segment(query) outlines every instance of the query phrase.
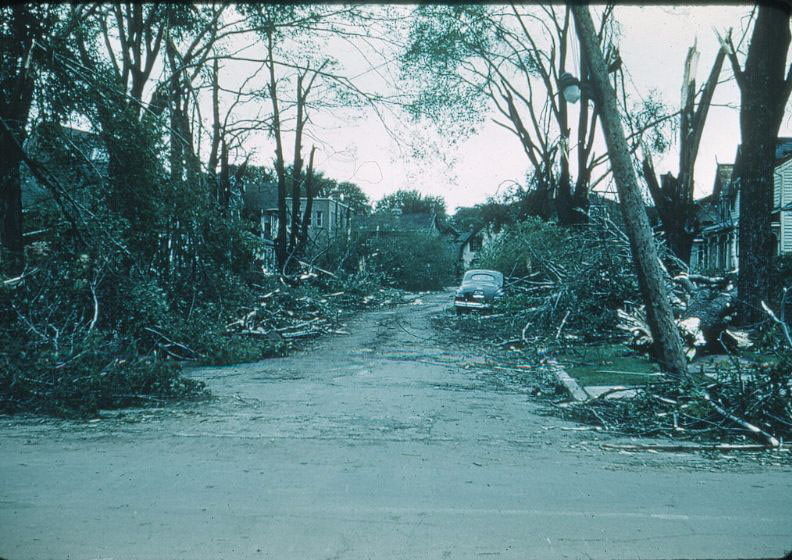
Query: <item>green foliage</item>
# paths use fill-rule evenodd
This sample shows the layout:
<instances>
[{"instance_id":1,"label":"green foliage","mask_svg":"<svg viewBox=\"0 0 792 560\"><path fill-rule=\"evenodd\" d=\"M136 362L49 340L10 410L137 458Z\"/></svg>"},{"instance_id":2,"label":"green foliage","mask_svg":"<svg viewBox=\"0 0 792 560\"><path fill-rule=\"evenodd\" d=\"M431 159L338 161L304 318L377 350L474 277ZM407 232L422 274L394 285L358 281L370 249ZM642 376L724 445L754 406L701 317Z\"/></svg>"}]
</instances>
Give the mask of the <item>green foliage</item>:
<instances>
[{"instance_id":1,"label":"green foliage","mask_svg":"<svg viewBox=\"0 0 792 560\"><path fill-rule=\"evenodd\" d=\"M143 357L135 355L134 342L127 338L116 338L98 333L94 336L88 335L67 350L48 344L44 346L38 345L33 352L23 339L10 339L4 331L2 339L4 349L0 356L0 409L4 412L31 411L62 416L82 416L94 414L100 409L108 409L166 401L176 398L199 398L207 395L202 383L182 377L179 364L155 356Z\"/></svg>"},{"instance_id":2,"label":"green foliage","mask_svg":"<svg viewBox=\"0 0 792 560\"><path fill-rule=\"evenodd\" d=\"M501 190L497 196L490 197L484 202L471 207L463 207L457 208L452 220L453 225L460 231L467 231L487 225L497 232L504 226L514 224L531 216L544 216L546 212L536 187L537 178L536 174L526 175L525 184L514 183L508 187Z\"/></svg>"},{"instance_id":3,"label":"green foliage","mask_svg":"<svg viewBox=\"0 0 792 560\"><path fill-rule=\"evenodd\" d=\"M266 312L273 326L299 312L337 320L344 306L366 298L364 292L380 291L381 272L359 270L362 242L329 250L325 260L335 259L339 274L320 281L315 275L283 279L262 269L266 246L250 216L242 216L241 181L271 181L265 168L246 167L245 177L234 163L245 137L230 113L223 116L222 132L207 127L220 145L204 145L206 125L194 108L211 72L191 72L205 65L203 55L223 56L225 46L212 43L221 35L245 30L262 38L274 37L274 54L285 68L321 68L314 88L323 92L317 106L332 107L372 100L343 80L325 45L361 14L359 7L289 6L240 6L244 18L232 22L218 5L129 5L111 9L49 5L0 9L0 40L15 51L0 63L0 89L21 90L10 81L28 56L26 102L37 122L29 122L27 109L14 108L13 119L22 119L20 130L34 130L24 149L34 162L20 167L28 191L41 195L35 205L26 204L23 230L36 236L27 243L27 267L21 279L0 267L0 408L11 411L26 410L59 414L91 414L100 408L201 395L201 386L181 377L177 363L229 363L283 353L287 345L276 336L260 337L228 328L255 310L261 310L263 294L277 292ZM355 184L334 181L317 174L317 195L338 197L362 215L370 210L368 198ZM291 76L279 75L285 120L296 84ZM227 183L217 181L217 166L233 175ZM328 290L350 294L330 300L324 297ZM199 159L214 149L213 153L208 166Z\"/></svg>"},{"instance_id":4,"label":"green foliage","mask_svg":"<svg viewBox=\"0 0 792 560\"><path fill-rule=\"evenodd\" d=\"M422 5L414 10L408 45L402 57L402 87L412 88L409 110L416 120L427 118L449 138L461 139L470 136L483 121L487 104L485 90L475 76L471 77L466 71L471 60L475 60L480 49L487 52L492 30L486 17L487 6L466 6Z\"/></svg>"},{"instance_id":5,"label":"green foliage","mask_svg":"<svg viewBox=\"0 0 792 560\"><path fill-rule=\"evenodd\" d=\"M410 190L402 189L385 196L375 204L376 211L388 211L399 210L404 214L414 214L421 213L436 214L442 217L446 215L446 207L444 198L441 196L424 195L416 190Z\"/></svg>"},{"instance_id":6,"label":"green foliage","mask_svg":"<svg viewBox=\"0 0 792 560\"><path fill-rule=\"evenodd\" d=\"M441 238L428 235L424 233L405 233L370 238L366 245L368 256L366 260L368 266L385 275L387 285L413 291L441 289L453 282L456 259L456 254L452 245Z\"/></svg>"}]
</instances>

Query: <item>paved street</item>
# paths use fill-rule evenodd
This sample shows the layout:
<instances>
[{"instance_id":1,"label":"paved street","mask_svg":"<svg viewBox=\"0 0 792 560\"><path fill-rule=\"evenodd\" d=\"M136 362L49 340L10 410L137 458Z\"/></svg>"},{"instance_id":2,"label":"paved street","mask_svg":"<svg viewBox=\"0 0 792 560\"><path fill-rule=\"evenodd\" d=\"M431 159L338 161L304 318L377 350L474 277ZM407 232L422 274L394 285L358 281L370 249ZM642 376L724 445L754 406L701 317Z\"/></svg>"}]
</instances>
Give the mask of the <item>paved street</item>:
<instances>
[{"instance_id":1,"label":"paved street","mask_svg":"<svg viewBox=\"0 0 792 560\"><path fill-rule=\"evenodd\" d=\"M0 557L8 559L250 559L663 558L718 558L777 557L792 548L792 477L789 467L689 454L629 454L604 451L596 444L609 436L565 429L573 426L545 414L526 392L481 366L479 359L437 342L426 317L448 304L447 294L437 294L395 309L369 312L349 323L350 334L323 338L291 357L238 366L195 370L190 374L207 382L217 399L162 409L119 412L90 423L30 418L0 418Z\"/></svg>"}]
</instances>

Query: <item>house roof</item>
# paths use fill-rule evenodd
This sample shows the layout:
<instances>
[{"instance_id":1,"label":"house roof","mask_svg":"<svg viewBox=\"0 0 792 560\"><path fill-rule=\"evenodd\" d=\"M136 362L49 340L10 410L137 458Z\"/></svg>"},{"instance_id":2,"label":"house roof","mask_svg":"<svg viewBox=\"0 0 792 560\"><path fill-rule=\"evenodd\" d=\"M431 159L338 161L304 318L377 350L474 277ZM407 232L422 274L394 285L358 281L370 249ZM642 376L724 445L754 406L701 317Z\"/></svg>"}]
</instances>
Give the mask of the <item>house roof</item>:
<instances>
[{"instance_id":1,"label":"house roof","mask_svg":"<svg viewBox=\"0 0 792 560\"><path fill-rule=\"evenodd\" d=\"M273 182L265 181L247 184L243 196L244 206L247 211L258 212L277 207L277 184Z\"/></svg>"},{"instance_id":2,"label":"house roof","mask_svg":"<svg viewBox=\"0 0 792 560\"><path fill-rule=\"evenodd\" d=\"M400 215L387 212L377 212L368 216L364 216L357 220L358 226L362 229L374 230L379 229L389 231L426 231L431 229L434 225L434 215L429 213L413 213Z\"/></svg>"},{"instance_id":3,"label":"house roof","mask_svg":"<svg viewBox=\"0 0 792 560\"><path fill-rule=\"evenodd\" d=\"M792 137L779 137L777 140L775 155L776 160L782 160L787 159L788 156L792 155Z\"/></svg>"},{"instance_id":4,"label":"house roof","mask_svg":"<svg viewBox=\"0 0 792 560\"><path fill-rule=\"evenodd\" d=\"M461 233L436 214L432 213L412 213L402 214L387 212L376 212L367 216L361 216L355 220L358 229L370 231L413 232L428 232L434 230L454 242L458 242Z\"/></svg>"},{"instance_id":5,"label":"house roof","mask_svg":"<svg viewBox=\"0 0 792 560\"><path fill-rule=\"evenodd\" d=\"M719 196L712 194L696 201L695 202L695 210L694 214L695 218L695 222L698 227L703 227L717 223L721 220L717 203Z\"/></svg>"},{"instance_id":6,"label":"house roof","mask_svg":"<svg viewBox=\"0 0 792 560\"><path fill-rule=\"evenodd\" d=\"M463 245L467 243L484 229L485 225L481 225L474 228L469 231L462 233L458 235L456 241Z\"/></svg>"}]
</instances>

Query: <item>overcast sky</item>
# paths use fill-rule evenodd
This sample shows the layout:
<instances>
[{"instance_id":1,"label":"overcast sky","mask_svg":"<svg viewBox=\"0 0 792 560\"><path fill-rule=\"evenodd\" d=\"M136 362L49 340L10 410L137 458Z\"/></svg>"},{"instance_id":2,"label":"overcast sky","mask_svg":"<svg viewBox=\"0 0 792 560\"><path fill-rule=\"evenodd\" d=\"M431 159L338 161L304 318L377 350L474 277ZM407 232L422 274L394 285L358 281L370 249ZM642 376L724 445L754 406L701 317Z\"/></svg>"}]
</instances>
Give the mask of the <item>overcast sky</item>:
<instances>
[{"instance_id":1,"label":"overcast sky","mask_svg":"<svg viewBox=\"0 0 792 560\"><path fill-rule=\"evenodd\" d=\"M374 200L399 188L415 188L425 193L445 196L449 210L482 202L503 186L515 181L522 182L528 169L528 162L516 137L488 121L477 133L449 154L456 163L450 168L441 161L415 160L401 150L374 115L363 115L354 122L336 121L331 129L323 130L321 151L317 153L317 167L333 178L355 182ZM635 95L644 95L655 88L669 107L677 107L679 103L683 64L689 47L696 39L700 54L697 76L699 85L706 79L719 45L715 33L733 27L737 38L750 10L747 6L619 6L615 13L622 30L620 53L633 84ZM731 163L739 140L738 91L733 80L718 86L702 140L695 175L697 196L704 196L711 191L716 162ZM655 161L658 172L677 171L677 155L673 148L666 156ZM258 152L259 163L269 163L269 151L264 145ZM787 117L782 126L781 135L790 133L790 123ZM731 78L730 68L726 61L721 79ZM434 131L415 130L410 133L433 136ZM347 55L342 51L334 54L341 60Z\"/></svg>"}]
</instances>

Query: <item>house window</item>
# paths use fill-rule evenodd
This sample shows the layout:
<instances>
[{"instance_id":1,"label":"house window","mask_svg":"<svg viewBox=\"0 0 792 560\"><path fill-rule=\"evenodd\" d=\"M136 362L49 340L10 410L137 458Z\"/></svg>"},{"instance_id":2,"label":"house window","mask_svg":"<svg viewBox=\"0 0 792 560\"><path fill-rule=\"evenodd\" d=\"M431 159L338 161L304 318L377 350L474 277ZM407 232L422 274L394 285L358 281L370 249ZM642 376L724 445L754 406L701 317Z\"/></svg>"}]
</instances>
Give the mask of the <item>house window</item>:
<instances>
[{"instance_id":1,"label":"house window","mask_svg":"<svg viewBox=\"0 0 792 560\"><path fill-rule=\"evenodd\" d=\"M316 226L319 227L323 227L323 212L321 211L317 211L316 214Z\"/></svg>"},{"instance_id":2,"label":"house window","mask_svg":"<svg viewBox=\"0 0 792 560\"><path fill-rule=\"evenodd\" d=\"M470 250L473 251L477 251L481 250L483 244L483 240L481 235L477 235L473 237L472 237L470 241Z\"/></svg>"}]
</instances>

